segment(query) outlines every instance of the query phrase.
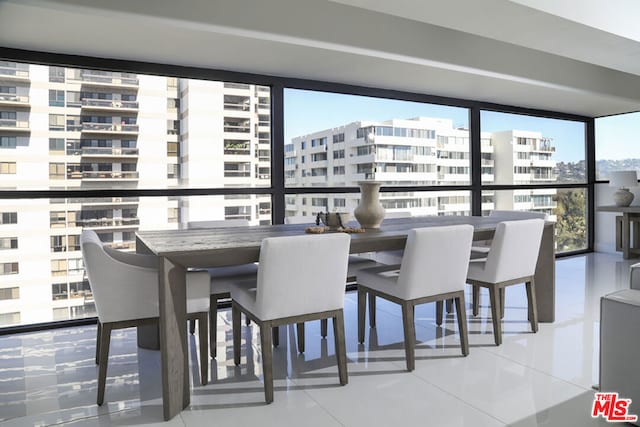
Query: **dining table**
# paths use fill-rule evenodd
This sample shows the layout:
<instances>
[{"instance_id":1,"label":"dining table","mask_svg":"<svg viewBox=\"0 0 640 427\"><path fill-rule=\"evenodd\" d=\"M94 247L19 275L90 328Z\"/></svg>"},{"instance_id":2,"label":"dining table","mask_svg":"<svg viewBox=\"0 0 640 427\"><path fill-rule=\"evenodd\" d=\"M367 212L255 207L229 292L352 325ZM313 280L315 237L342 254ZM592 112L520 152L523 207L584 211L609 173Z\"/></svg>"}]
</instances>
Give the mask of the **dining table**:
<instances>
[{"instance_id":1,"label":"dining table","mask_svg":"<svg viewBox=\"0 0 640 427\"><path fill-rule=\"evenodd\" d=\"M258 262L261 243L264 238L271 237L303 235L309 225L291 224L257 226L166 230L141 230L136 233L136 249L138 253L152 254L158 256L159 310L159 321L158 336L161 359L163 412L165 420L169 420L190 405L190 381L188 367L188 347L186 321L186 273L189 268L210 268ZM403 249L410 229L414 228L469 224L474 227L474 240L490 240L494 233L498 222L506 220L480 216L426 216L385 219L379 229L368 229L364 232L351 233L350 254ZM535 275L537 308L540 322L553 322L555 318L555 252L554 223L546 220ZM357 227L357 222L346 225Z\"/></svg>"}]
</instances>

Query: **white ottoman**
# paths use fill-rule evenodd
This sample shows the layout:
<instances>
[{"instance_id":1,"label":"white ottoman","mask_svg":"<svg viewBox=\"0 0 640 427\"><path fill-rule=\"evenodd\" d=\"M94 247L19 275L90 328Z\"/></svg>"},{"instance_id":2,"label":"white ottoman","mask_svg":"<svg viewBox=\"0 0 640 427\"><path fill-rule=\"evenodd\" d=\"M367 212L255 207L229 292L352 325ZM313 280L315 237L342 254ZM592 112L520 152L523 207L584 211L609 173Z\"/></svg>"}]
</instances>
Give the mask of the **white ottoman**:
<instances>
[{"instance_id":1,"label":"white ottoman","mask_svg":"<svg viewBox=\"0 0 640 427\"><path fill-rule=\"evenodd\" d=\"M620 398L627 398L632 400L628 413L640 416L640 294L640 290L634 289L625 289L601 297L600 338L600 392L618 392Z\"/></svg>"}]
</instances>

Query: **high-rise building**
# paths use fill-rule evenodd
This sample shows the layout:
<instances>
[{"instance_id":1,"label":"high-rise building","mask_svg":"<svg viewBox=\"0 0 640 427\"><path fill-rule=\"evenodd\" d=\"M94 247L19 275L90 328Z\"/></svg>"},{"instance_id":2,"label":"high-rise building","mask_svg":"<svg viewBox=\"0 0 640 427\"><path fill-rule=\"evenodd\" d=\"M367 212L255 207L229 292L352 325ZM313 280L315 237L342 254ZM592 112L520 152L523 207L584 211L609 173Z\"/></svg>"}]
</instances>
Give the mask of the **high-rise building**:
<instances>
[{"instance_id":1,"label":"high-rise building","mask_svg":"<svg viewBox=\"0 0 640 427\"><path fill-rule=\"evenodd\" d=\"M79 240L82 228L94 229L102 240L120 249L134 250L136 230L182 226L194 220L248 219L253 225L271 221L270 196L238 195L202 197L101 197L100 190L169 188L186 186L208 188L270 186L270 88L252 85L24 64L0 61L0 188L17 190L90 190L92 197L0 201L0 326L24 323L35 323L94 314L92 295L83 268Z\"/></svg>"},{"instance_id":2,"label":"high-rise building","mask_svg":"<svg viewBox=\"0 0 640 427\"><path fill-rule=\"evenodd\" d=\"M436 185L468 185L470 181L469 129L455 127L451 119L419 117L410 119L393 119L381 122L359 121L293 138L285 147L285 181L287 186L357 186L358 181L367 180L380 181L389 186ZM481 147L482 180L484 184L524 184L546 182L555 182L553 153L554 149L549 138L544 138L540 132L512 130L503 132L482 132ZM444 191L431 194L417 192L381 193L381 203L389 212L404 211L416 215L469 215L470 203L468 192ZM495 209L537 210L550 213L554 206L555 189L489 191L483 198L483 213ZM313 195L286 198L286 215L312 215L319 211L334 210L352 211L358 204L358 195Z\"/></svg>"}]
</instances>

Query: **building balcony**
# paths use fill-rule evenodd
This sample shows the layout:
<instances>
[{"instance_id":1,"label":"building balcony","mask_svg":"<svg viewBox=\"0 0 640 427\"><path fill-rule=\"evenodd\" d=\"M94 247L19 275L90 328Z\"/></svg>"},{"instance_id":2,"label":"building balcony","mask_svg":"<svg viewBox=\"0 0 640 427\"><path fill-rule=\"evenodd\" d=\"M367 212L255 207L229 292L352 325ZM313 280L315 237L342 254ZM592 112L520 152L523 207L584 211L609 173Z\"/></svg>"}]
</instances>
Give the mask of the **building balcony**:
<instances>
[{"instance_id":1,"label":"building balcony","mask_svg":"<svg viewBox=\"0 0 640 427\"><path fill-rule=\"evenodd\" d=\"M541 181L554 182L557 180L557 176L554 174L532 174L531 176L531 180L534 181Z\"/></svg>"},{"instance_id":2,"label":"building balcony","mask_svg":"<svg viewBox=\"0 0 640 427\"><path fill-rule=\"evenodd\" d=\"M249 112L250 110L250 105L247 103L229 103L225 102L224 105L224 110L234 111L238 111Z\"/></svg>"},{"instance_id":3,"label":"building balcony","mask_svg":"<svg viewBox=\"0 0 640 427\"><path fill-rule=\"evenodd\" d=\"M30 132L29 123L28 121L23 121L12 119L0 119L0 131L23 132Z\"/></svg>"},{"instance_id":4,"label":"building balcony","mask_svg":"<svg viewBox=\"0 0 640 427\"><path fill-rule=\"evenodd\" d=\"M100 206L127 206L125 205L133 206L137 206L139 202L139 197L114 197L108 198L90 198L68 199L68 204L78 203L82 206L93 206L91 207Z\"/></svg>"},{"instance_id":5,"label":"building balcony","mask_svg":"<svg viewBox=\"0 0 640 427\"><path fill-rule=\"evenodd\" d=\"M29 69L23 69L14 67L0 66L0 80L10 81L17 82L30 82Z\"/></svg>"},{"instance_id":6,"label":"building balcony","mask_svg":"<svg viewBox=\"0 0 640 427\"><path fill-rule=\"evenodd\" d=\"M137 135L139 131L139 126L136 124L121 124L103 123L83 122L81 125L81 131L85 133L120 134L132 134Z\"/></svg>"},{"instance_id":7,"label":"building balcony","mask_svg":"<svg viewBox=\"0 0 640 427\"><path fill-rule=\"evenodd\" d=\"M105 72L90 70L82 70L80 74L80 79L83 85L104 86L126 87L135 88L139 87L139 79L133 74Z\"/></svg>"},{"instance_id":8,"label":"building balcony","mask_svg":"<svg viewBox=\"0 0 640 427\"><path fill-rule=\"evenodd\" d=\"M0 93L0 106L19 107L30 107L29 100L30 100L29 96L23 95L19 95L8 93Z\"/></svg>"},{"instance_id":9,"label":"building balcony","mask_svg":"<svg viewBox=\"0 0 640 427\"><path fill-rule=\"evenodd\" d=\"M139 171L76 171L67 173L67 179L81 179L91 181L98 181L113 180L126 181L139 180Z\"/></svg>"},{"instance_id":10,"label":"building balcony","mask_svg":"<svg viewBox=\"0 0 640 427\"><path fill-rule=\"evenodd\" d=\"M139 148L117 147L83 147L76 151L72 154L78 154L84 157L91 158L102 158L106 157L113 158L111 157L122 158L138 158Z\"/></svg>"},{"instance_id":11,"label":"building balcony","mask_svg":"<svg viewBox=\"0 0 640 427\"><path fill-rule=\"evenodd\" d=\"M119 111L134 112L138 111L139 107L139 103L135 101L110 100L102 99L84 98L86 99L82 99L81 106L83 110L115 111Z\"/></svg>"},{"instance_id":12,"label":"building balcony","mask_svg":"<svg viewBox=\"0 0 640 427\"><path fill-rule=\"evenodd\" d=\"M101 230L111 228L121 229L124 228L133 228L137 229L140 223L139 218L100 218L96 219L90 219L76 220L76 225L84 228L99 229Z\"/></svg>"}]
</instances>

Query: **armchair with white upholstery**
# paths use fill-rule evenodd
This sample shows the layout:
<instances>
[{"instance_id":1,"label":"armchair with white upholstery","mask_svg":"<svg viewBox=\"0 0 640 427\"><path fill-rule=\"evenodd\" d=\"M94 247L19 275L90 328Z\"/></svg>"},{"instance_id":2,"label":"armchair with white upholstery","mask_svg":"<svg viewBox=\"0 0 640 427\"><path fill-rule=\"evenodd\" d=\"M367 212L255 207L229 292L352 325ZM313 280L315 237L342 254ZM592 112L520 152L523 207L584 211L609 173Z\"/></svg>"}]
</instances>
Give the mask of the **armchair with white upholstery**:
<instances>
[{"instance_id":1,"label":"armchair with white upholstery","mask_svg":"<svg viewBox=\"0 0 640 427\"><path fill-rule=\"evenodd\" d=\"M266 238L262 241L257 276L240 278L231 285L234 353L235 364L239 366L241 353L240 314L242 312L258 324L260 329L265 396L265 401L270 404L273 400L272 343L272 327L295 323L302 326L307 321L332 318L340 382L341 386L347 384L346 350L344 336L344 290L350 242L350 235L343 233ZM298 328L298 339L304 336Z\"/></svg>"},{"instance_id":2,"label":"armchair with white upholstery","mask_svg":"<svg viewBox=\"0 0 640 427\"><path fill-rule=\"evenodd\" d=\"M504 287L525 282L528 304L529 319L533 333L538 331L534 276L541 243L544 224L544 219L529 219L514 221L506 221L498 223L487 257L470 260L467 276L467 283L473 285L473 314L477 317L479 310L479 287L486 287L489 291L495 343L499 346L502 342L501 320L504 309Z\"/></svg>"},{"instance_id":3,"label":"armchair with white upholstery","mask_svg":"<svg viewBox=\"0 0 640 427\"><path fill-rule=\"evenodd\" d=\"M436 323L441 326L443 301L449 299L455 300L462 353L465 357L469 351L464 296L465 280L470 257L470 251L474 228L470 225L457 225L455 226L432 227L413 229L409 232L401 264L380 266L362 270L358 275L358 341L364 344L365 328L365 300L368 293L369 300L377 296L399 304L402 308L406 361L407 371L415 370L415 336L414 309L415 305L436 301ZM370 306L370 317L373 316Z\"/></svg>"},{"instance_id":4,"label":"armchair with white upholstery","mask_svg":"<svg viewBox=\"0 0 640 427\"><path fill-rule=\"evenodd\" d=\"M97 404L103 405L111 332L114 329L119 329L148 324L157 324L159 316L159 293L157 256L143 255L118 251L104 245L94 231L83 229L80 240L84 265L94 297L98 320L96 354L96 362L99 366ZM209 283L207 272L191 276L187 282L187 318L197 319L201 327L201 333L199 337L201 382L205 385L208 379L208 348L206 328L208 323Z\"/></svg>"}]
</instances>

